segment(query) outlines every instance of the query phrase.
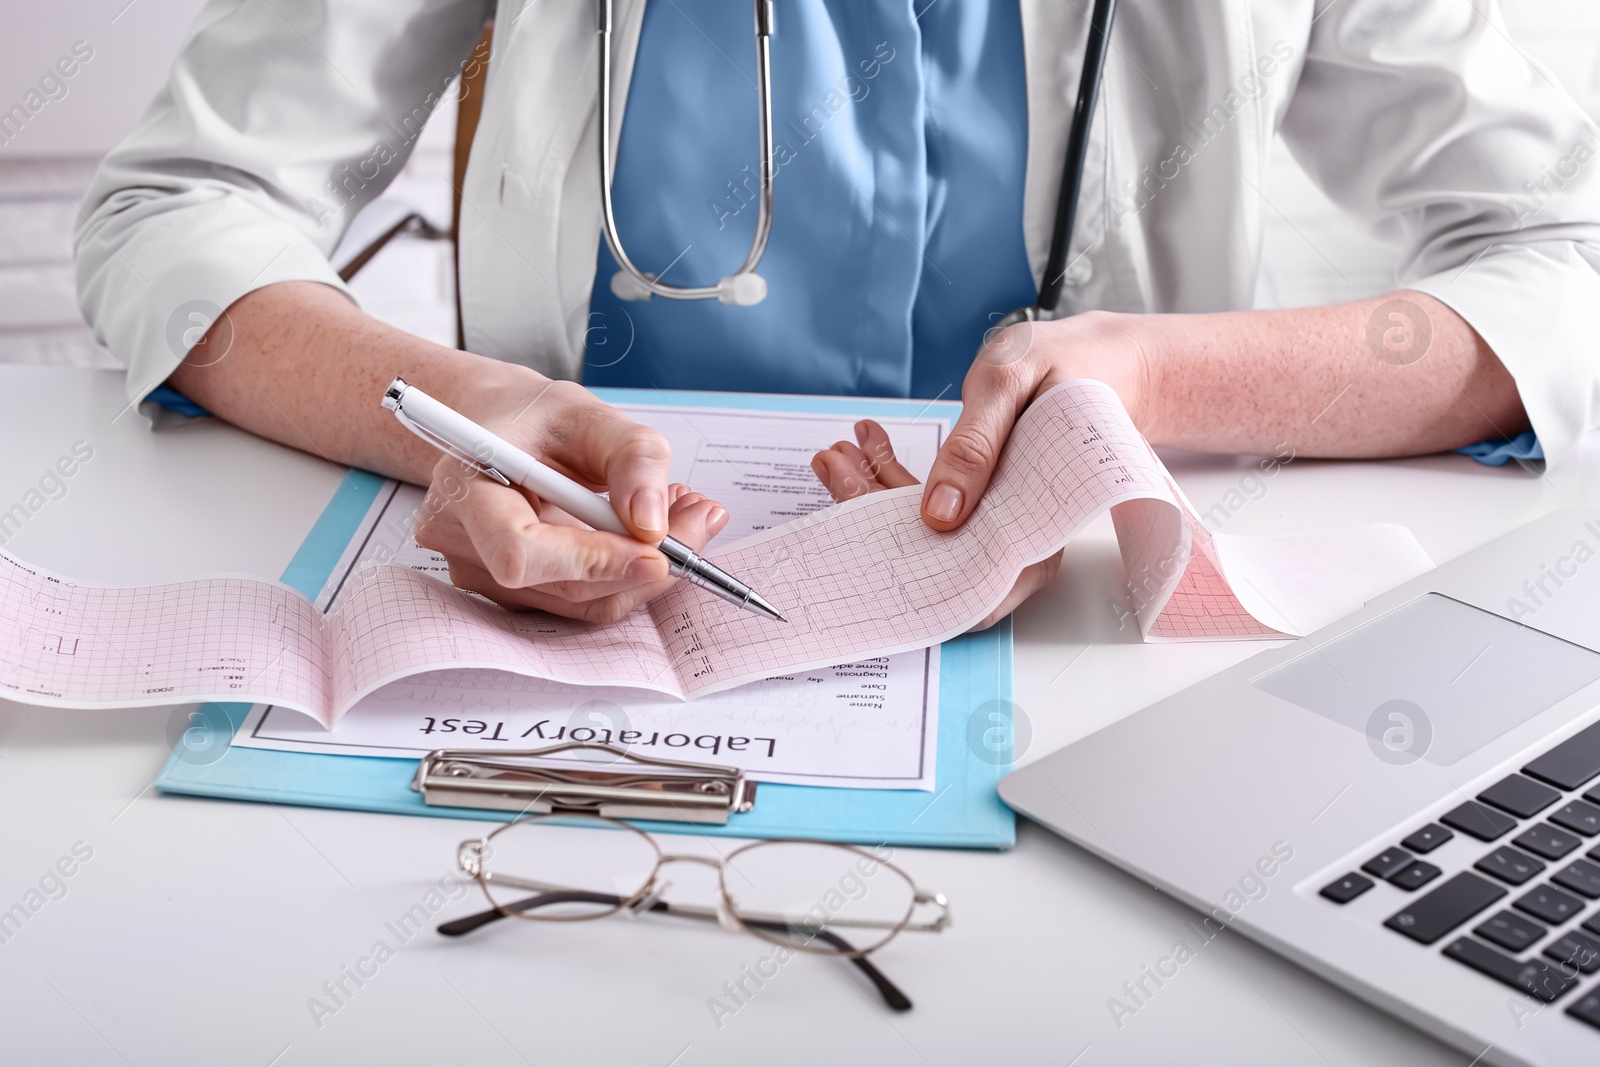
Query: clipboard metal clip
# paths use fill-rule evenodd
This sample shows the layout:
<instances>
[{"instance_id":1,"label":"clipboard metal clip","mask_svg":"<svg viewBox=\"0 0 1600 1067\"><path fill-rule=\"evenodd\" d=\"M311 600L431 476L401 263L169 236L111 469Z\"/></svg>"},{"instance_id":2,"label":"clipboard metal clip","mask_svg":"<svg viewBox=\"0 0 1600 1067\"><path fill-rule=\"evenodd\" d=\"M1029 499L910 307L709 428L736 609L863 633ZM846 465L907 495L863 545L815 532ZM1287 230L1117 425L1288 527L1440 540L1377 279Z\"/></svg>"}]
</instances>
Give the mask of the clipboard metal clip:
<instances>
[{"instance_id":1,"label":"clipboard metal clip","mask_svg":"<svg viewBox=\"0 0 1600 1067\"><path fill-rule=\"evenodd\" d=\"M606 743L567 742L539 749L502 751L436 750L423 757L411 784L427 805L503 810L532 814L582 814L624 819L641 819L726 825L731 815L752 810L757 786L736 767L641 756ZM542 758L573 750L604 753L617 759L610 769L596 770L577 762L570 767L531 766L517 761Z\"/></svg>"}]
</instances>

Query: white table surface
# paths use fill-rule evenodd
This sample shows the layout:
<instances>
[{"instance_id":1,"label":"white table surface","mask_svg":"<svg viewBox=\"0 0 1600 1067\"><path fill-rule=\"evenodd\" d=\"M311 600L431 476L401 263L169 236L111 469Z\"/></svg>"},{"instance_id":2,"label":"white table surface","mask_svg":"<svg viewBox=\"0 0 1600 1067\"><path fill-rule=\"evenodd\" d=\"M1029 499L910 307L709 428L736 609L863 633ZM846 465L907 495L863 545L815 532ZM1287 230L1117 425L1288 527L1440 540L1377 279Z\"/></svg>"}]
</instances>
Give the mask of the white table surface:
<instances>
[{"instance_id":1,"label":"white table surface","mask_svg":"<svg viewBox=\"0 0 1600 1067\"><path fill-rule=\"evenodd\" d=\"M148 788L168 754L169 709L60 711L0 703L0 912L17 902L79 841L93 855L0 951L0 1061L32 1065L569 1064L1080 1064L1464 1065L1464 1058L1231 933L1208 947L1118 1028L1106 1002L1183 935L1192 912L1026 821L1009 853L901 850L900 859L920 883L949 895L956 923L941 935L905 935L876 958L917 1004L893 1015L847 964L803 957L790 962L719 1028L707 1001L766 950L754 939L664 919L561 925L507 923L455 942L426 933L407 942L319 1025L307 1002L382 939L397 944L385 924L418 903L480 823L166 797ZM155 434L123 404L121 375L112 372L0 366L0 513L81 440L95 455L5 546L13 555L73 578L143 584L227 571L278 577L340 478L332 465L207 421ZM1261 649L1250 643L1144 646L1115 624L1122 572L1108 522L1069 546L1062 581L1017 613L1017 700L1033 729L1025 763ZM1295 460L1227 520L1230 532L1283 532L1384 520L1406 523L1441 563L1556 506L1600 499L1600 441L1544 477L1446 456L1361 465ZM1252 471L1249 460L1174 455L1170 468L1203 511ZM687 891L703 870L680 865L672 877ZM581 847L583 831L556 831L565 847ZM463 915L480 904L465 898L439 915ZM674 837L673 847L709 849L704 839Z\"/></svg>"}]
</instances>

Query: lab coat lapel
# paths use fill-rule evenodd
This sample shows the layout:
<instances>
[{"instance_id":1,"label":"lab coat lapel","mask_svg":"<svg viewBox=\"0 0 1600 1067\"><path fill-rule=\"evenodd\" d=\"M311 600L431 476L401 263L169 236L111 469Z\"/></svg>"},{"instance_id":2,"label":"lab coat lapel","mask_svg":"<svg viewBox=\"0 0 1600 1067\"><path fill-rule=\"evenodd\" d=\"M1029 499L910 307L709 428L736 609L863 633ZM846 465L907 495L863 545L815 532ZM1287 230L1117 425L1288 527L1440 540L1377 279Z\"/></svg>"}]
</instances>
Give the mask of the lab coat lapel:
<instances>
[{"instance_id":1,"label":"lab coat lapel","mask_svg":"<svg viewBox=\"0 0 1600 1067\"><path fill-rule=\"evenodd\" d=\"M1040 281L1047 258L1069 128L1087 30L1087 9L1054 0L1020 0L1026 81L1028 145L1023 212L1024 238L1036 285ZM1080 219L1085 199L1080 196Z\"/></svg>"},{"instance_id":2,"label":"lab coat lapel","mask_svg":"<svg viewBox=\"0 0 1600 1067\"><path fill-rule=\"evenodd\" d=\"M597 43L592 5L566 0L532 0L526 6L505 0L496 22L497 33L484 105L465 180L460 238L462 311L469 350L533 367L553 377L579 379L589 298L595 273L599 237ZM613 147L620 131L644 9L644 0L615 0L613 23Z\"/></svg>"}]
</instances>

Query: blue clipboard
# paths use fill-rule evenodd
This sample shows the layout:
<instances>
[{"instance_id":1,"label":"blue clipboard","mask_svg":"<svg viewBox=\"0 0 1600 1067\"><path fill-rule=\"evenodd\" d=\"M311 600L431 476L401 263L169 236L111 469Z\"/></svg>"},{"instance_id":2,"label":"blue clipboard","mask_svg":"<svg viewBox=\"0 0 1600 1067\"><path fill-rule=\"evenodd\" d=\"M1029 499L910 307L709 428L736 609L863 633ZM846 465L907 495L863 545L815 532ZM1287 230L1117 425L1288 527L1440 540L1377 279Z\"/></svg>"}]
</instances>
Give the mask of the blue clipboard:
<instances>
[{"instance_id":1,"label":"blue clipboard","mask_svg":"<svg viewBox=\"0 0 1600 1067\"><path fill-rule=\"evenodd\" d=\"M1008 716L1013 693L1012 633L1009 619L987 631L946 642L942 648L935 791L845 789L760 783L753 811L733 816L726 827L639 821L647 830L738 837L811 837L853 843L1007 849L1015 842L1015 815L998 798L997 781L1010 767ZM505 813L426 805L410 784L417 763L410 759L289 752L228 746L219 758L180 747L157 777L156 786L167 793L390 813L504 821ZM349 472L281 578L311 598L321 589L385 480L365 471ZM954 417L960 404L773 395L605 389L595 391L610 402L660 405L665 397L679 407L719 407L885 417L925 412ZM245 720L250 704L203 704L195 713L198 726L230 739Z\"/></svg>"}]
</instances>

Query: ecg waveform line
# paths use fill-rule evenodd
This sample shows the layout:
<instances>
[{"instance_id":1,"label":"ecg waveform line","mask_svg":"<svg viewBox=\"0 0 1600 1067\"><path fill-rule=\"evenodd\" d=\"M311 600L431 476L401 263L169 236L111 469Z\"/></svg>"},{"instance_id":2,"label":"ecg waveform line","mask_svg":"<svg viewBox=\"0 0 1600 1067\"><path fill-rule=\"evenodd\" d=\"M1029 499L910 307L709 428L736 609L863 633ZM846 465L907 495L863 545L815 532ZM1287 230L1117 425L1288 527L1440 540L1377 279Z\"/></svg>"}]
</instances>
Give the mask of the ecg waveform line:
<instances>
[{"instance_id":1,"label":"ecg waveform line","mask_svg":"<svg viewBox=\"0 0 1600 1067\"><path fill-rule=\"evenodd\" d=\"M566 685L656 691L679 699L713 694L764 678L934 645L967 630L997 605L1025 566L1051 555L1100 513L1112 512L1142 634L1172 639L1274 635L1243 608L1217 563L1210 539L1108 386L1076 380L1047 391L1020 417L986 494L961 530L938 534L920 521L920 487L876 493L809 515L710 554L713 561L761 590L792 619L786 626L743 612L683 582L622 621L604 627L539 613L509 612L432 576L392 563L362 568L326 617L287 585L239 578L216 578L137 589L72 584L0 554L0 692L24 701L76 706L128 705L216 699L260 701L307 712L328 726L369 692L400 679L438 670L500 671Z\"/></svg>"}]
</instances>

